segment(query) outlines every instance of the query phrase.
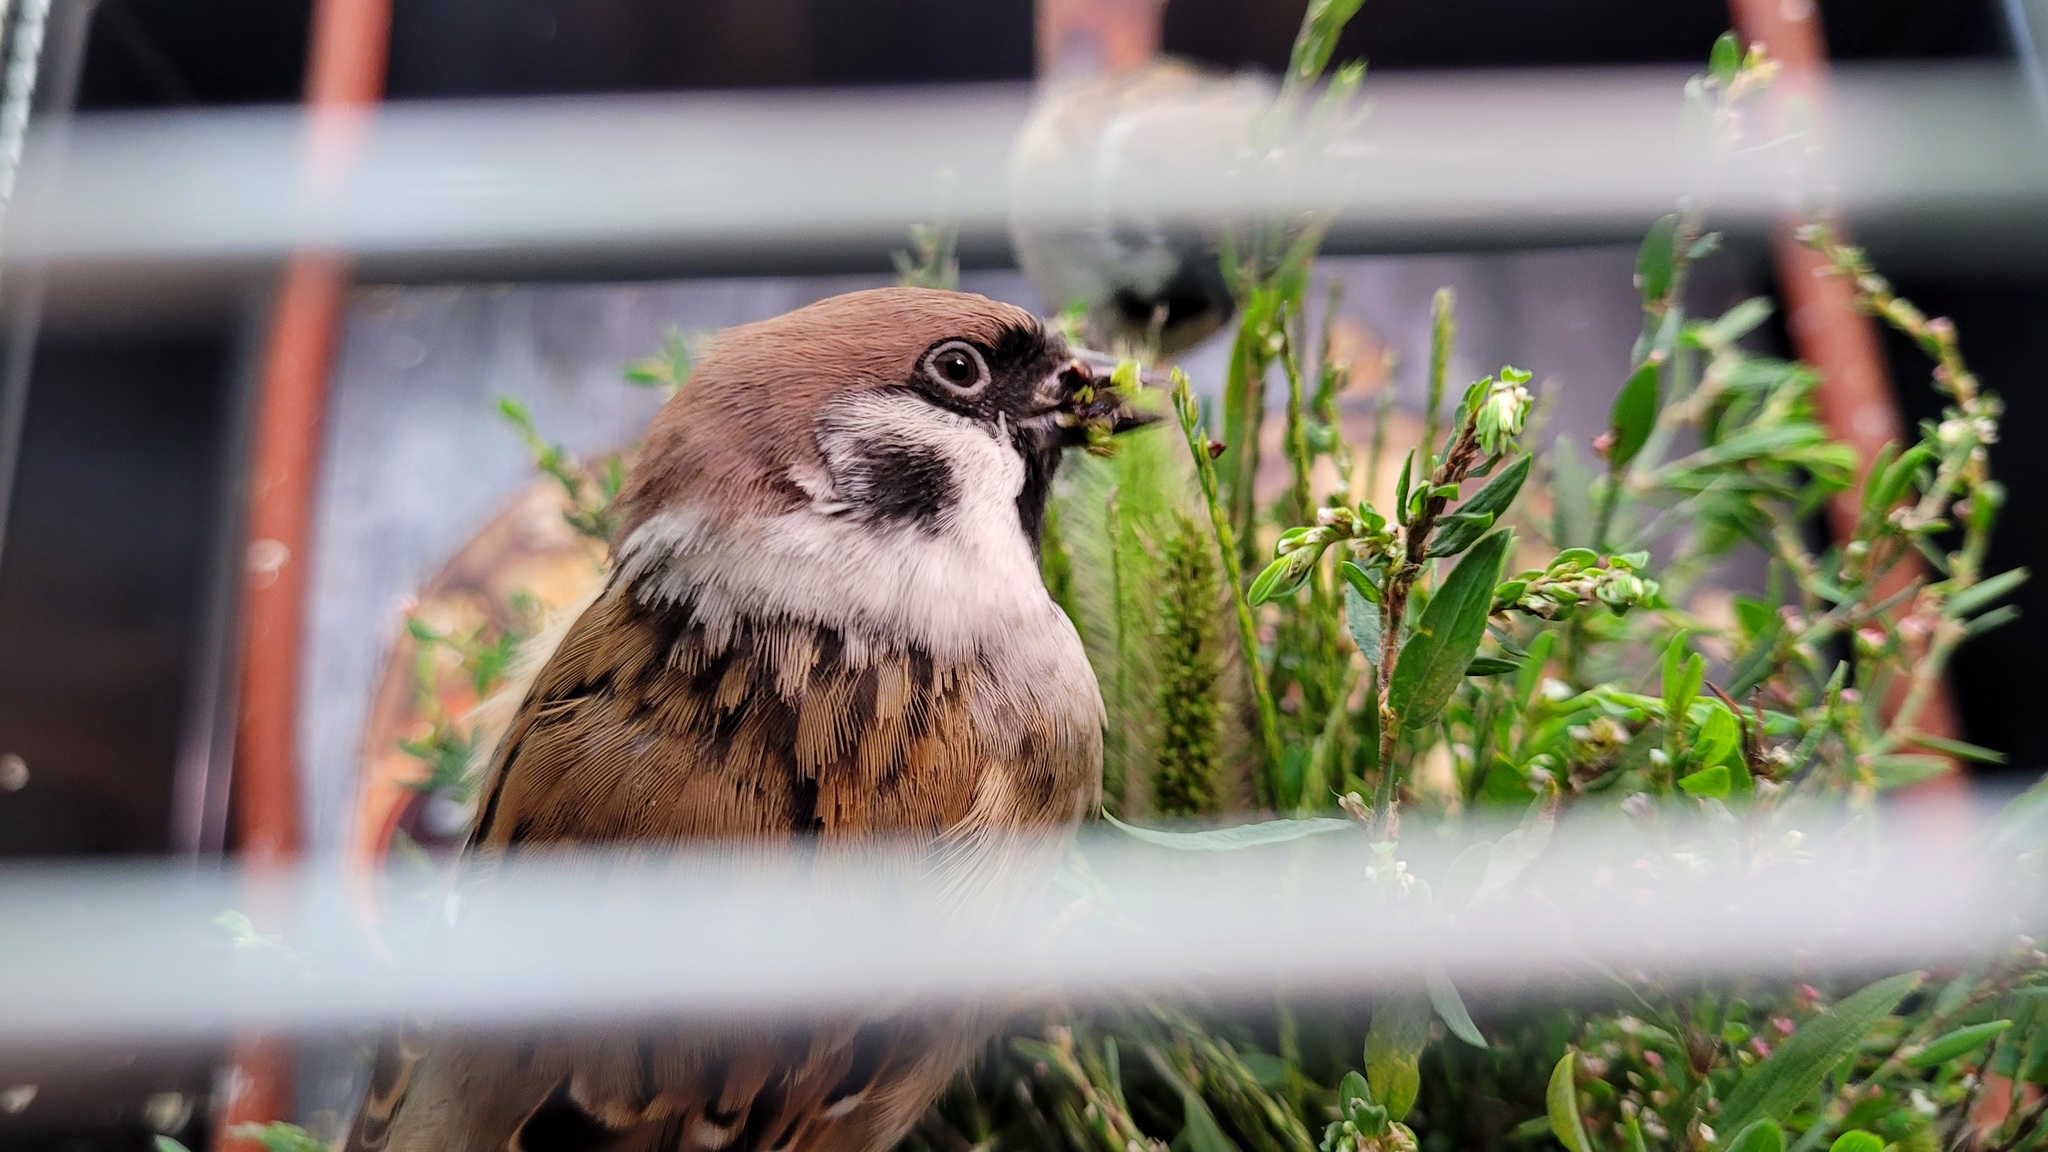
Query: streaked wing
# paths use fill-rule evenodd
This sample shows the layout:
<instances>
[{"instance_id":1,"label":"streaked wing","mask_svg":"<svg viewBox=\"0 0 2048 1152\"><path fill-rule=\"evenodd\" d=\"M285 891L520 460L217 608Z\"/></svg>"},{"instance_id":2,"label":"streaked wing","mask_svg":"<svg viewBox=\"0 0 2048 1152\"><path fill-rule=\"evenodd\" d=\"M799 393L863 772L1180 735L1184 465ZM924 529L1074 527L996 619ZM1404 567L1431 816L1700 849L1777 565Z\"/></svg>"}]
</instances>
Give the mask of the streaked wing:
<instances>
[{"instance_id":1,"label":"streaked wing","mask_svg":"<svg viewBox=\"0 0 2048 1152\"><path fill-rule=\"evenodd\" d=\"M964 899L1029 866L1015 855L1050 843L1093 802L1100 741L1093 713L1033 708L986 657L949 667L920 651L793 619L702 619L689 604L648 603L617 584L587 610L542 669L505 737L486 786L470 850L489 856L520 845L624 841L665 846L700 840L857 842L897 836L931 844L931 858ZM900 1015L706 1037L648 1028L528 1041L451 1039L379 1060L378 1077L349 1148L430 1152L619 1148L864 1149L905 1129L981 1041L986 1025L965 1011L937 1018Z\"/></svg>"}]
</instances>

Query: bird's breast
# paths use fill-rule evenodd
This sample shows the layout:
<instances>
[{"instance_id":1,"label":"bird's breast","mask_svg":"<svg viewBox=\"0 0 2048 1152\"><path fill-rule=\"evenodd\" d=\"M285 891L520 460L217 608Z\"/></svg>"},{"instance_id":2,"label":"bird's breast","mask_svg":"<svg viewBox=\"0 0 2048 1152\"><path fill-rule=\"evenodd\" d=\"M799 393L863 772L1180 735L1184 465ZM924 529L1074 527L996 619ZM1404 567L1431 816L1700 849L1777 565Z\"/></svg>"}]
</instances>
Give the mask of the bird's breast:
<instances>
[{"instance_id":1,"label":"bird's breast","mask_svg":"<svg viewBox=\"0 0 2048 1152\"><path fill-rule=\"evenodd\" d=\"M611 584L546 662L509 737L485 812L486 842L616 839L935 836L960 827L1065 826L1084 816L1099 794L1101 710L1093 677L1077 636L1030 571L1026 588L990 587L1016 574L891 552L868 541L791 536L772 522L738 535L711 522L677 517L657 536L644 529L626 546Z\"/></svg>"}]
</instances>

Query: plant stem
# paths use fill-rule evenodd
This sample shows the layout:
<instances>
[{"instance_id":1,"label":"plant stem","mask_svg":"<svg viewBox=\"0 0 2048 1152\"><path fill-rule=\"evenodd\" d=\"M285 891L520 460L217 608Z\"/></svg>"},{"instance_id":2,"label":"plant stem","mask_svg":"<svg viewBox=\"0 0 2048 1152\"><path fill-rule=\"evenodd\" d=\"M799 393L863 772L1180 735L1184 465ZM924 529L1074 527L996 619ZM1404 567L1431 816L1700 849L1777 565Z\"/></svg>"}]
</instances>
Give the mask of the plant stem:
<instances>
[{"instance_id":1,"label":"plant stem","mask_svg":"<svg viewBox=\"0 0 2048 1152\"><path fill-rule=\"evenodd\" d=\"M1270 799L1270 776L1282 760L1278 715L1260 654L1255 620L1247 602L1237 543L1230 519L1218 497L1217 482L1206 431L1200 426L1198 408L1184 373L1175 370L1173 402L1195 469L1225 572L1255 706L1265 771L1258 774L1262 791Z\"/></svg>"},{"instance_id":2,"label":"plant stem","mask_svg":"<svg viewBox=\"0 0 2048 1152\"><path fill-rule=\"evenodd\" d=\"M1290 497L1292 506L1283 518L1284 523L1306 523L1312 518L1314 502L1311 484L1313 460L1308 442L1305 418L1302 372L1294 341L1284 322L1279 326L1283 339L1280 358L1288 386L1285 411L1284 440L1291 473Z\"/></svg>"},{"instance_id":3,"label":"plant stem","mask_svg":"<svg viewBox=\"0 0 2048 1152\"><path fill-rule=\"evenodd\" d=\"M1479 458L1478 410L1467 413L1464 424L1427 482L1431 490L1414 520L1407 525L1401 564L1389 572L1382 599L1382 656L1376 677L1377 700L1380 713L1379 785L1376 791L1371 833L1382 840L1392 836L1398 789L1393 755L1400 731L1400 718L1393 713L1389 693L1394 655L1400 648L1400 632L1412 586L1423 572L1431 533L1449 498L1435 493L1436 488L1461 484Z\"/></svg>"}]
</instances>

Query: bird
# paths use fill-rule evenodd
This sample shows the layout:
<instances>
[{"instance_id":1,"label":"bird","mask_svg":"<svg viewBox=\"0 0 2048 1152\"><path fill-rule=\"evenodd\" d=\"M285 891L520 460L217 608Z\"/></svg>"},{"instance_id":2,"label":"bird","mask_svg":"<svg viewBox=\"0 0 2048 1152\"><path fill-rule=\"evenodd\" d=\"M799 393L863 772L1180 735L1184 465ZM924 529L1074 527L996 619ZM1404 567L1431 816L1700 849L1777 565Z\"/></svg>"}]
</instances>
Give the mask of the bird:
<instances>
[{"instance_id":1,"label":"bird","mask_svg":"<svg viewBox=\"0 0 2048 1152\"><path fill-rule=\"evenodd\" d=\"M992 884L989 872L1041 870L1100 800L1103 704L1080 638L1039 577L1040 539L1053 478L1065 449L1149 422L1150 414L1114 392L1109 362L1077 349L1030 311L958 291L897 286L843 294L714 336L685 384L658 411L617 500L609 580L543 660L486 770L465 855L487 864L526 849L731 844L850 847L893 841L925 846L948 884L1014 892L1030 886ZM347 1152L718 1152L870 1152L895 1144L984 1045L1000 1014L975 1005L692 1033L677 1025L640 1024L511 1038L401 1030L380 1046Z\"/></svg>"},{"instance_id":2,"label":"bird","mask_svg":"<svg viewBox=\"0 0 2048 1152\"><path fill-rule=\"evenodd\" d=\"M1163 58L1136 72L1057 82L1043 87L1015 140L1009 162L1012 243L1021 269L1046 300L1082 305L1091 336L1108 346L1150 347L1163 354L1186 350L1221 328L1234 312L1234 295L1218 252L1224 233L1247 222L1197 221L1186 214L1188 188L1212 193L1242 182L1255 170L1253 124L1275 101L1274 85L1255 74L1220 75Z\"/></svg>"}]
</instances>

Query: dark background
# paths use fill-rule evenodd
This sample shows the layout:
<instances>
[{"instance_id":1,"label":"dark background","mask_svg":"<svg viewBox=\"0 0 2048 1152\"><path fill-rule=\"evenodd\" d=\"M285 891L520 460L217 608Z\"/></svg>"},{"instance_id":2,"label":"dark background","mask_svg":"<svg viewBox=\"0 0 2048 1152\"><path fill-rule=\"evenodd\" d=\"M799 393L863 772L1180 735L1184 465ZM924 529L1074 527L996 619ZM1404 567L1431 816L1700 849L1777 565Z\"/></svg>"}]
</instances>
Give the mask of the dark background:
<instances>
[{"instance_id":1,"label":"dark background","mask_svg":"<svg viewBox=\"0 0 2048 1152\"><path fill-rule=\"evenodd\" d=\"M396 0L388 94L397 99L820 85L907 84L1030 79L1034 65L1030 0ZM1346 32L1338 58L1365 57L1378 68L1504 67L1698 62L1729 21L1725 4L1705 0L1369 0ZM79 101L83 108L290 101L299 92L308 5L286 0L100 0ZM1985 0L1830 0L1821 4L1830 53L1838 60L1992 58L2008 52L1998 8ZM1301 0L1170 0L1165 15L1166 51L1226 68L1280 68L1302 14Z\"/></svg>"}]
</instances>

